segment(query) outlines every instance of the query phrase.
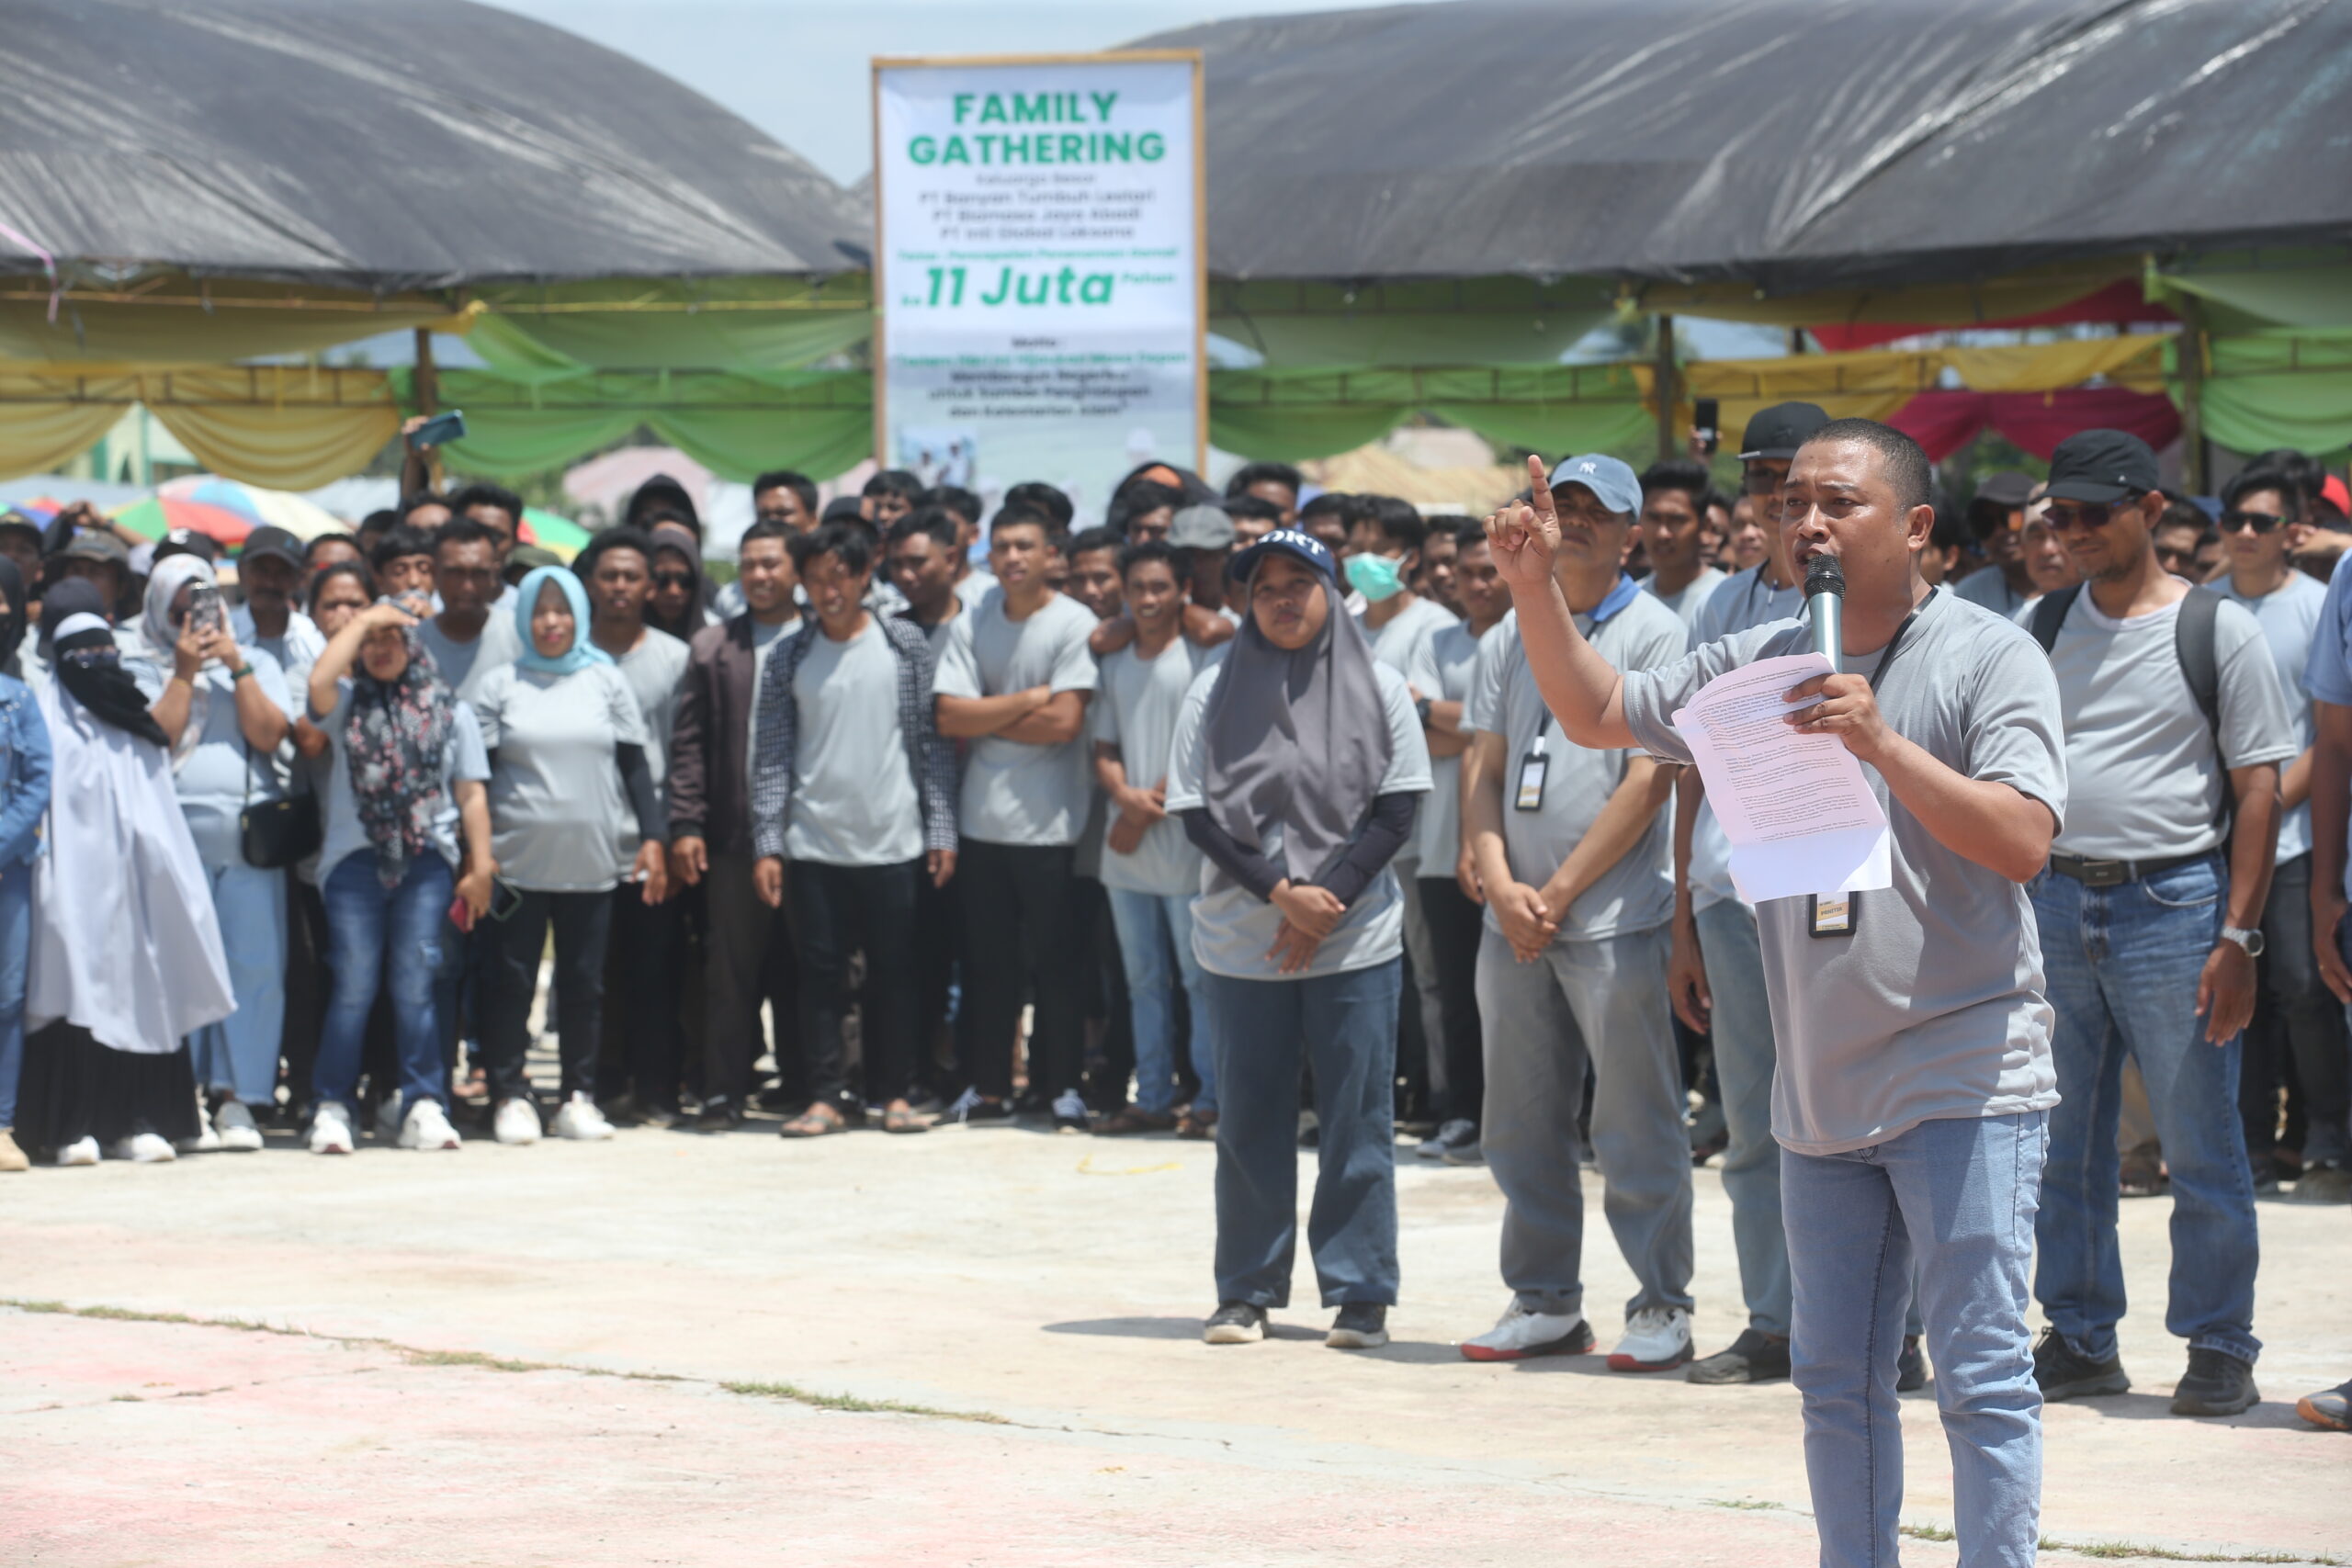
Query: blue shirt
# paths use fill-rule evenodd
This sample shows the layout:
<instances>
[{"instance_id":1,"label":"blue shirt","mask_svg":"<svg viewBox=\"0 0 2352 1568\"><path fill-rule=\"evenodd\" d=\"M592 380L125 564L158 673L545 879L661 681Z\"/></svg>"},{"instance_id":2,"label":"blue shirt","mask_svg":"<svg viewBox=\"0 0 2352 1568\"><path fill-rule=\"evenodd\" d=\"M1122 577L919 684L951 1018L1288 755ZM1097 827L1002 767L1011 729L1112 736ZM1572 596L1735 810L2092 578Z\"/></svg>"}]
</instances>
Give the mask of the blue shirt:
<instances>
[{"instance_id":1,"label":"blue shirt","mask_svg":"<svg viewBox=\"0 0 2352 1568\"><path fill-rule=\"evenodd\" d=\"M240 818L247 804L277 799L285 794L270 750L255 750L247 743L238 720L236 683L228 670L215 663L198 673L195 685L205 700L204 725L191 753L175 764L175 786L201 860L212 869L243 863ZM254 647L240 649L263 694L290 720L297 716L280 664L272 655ZM151 704L161 694L170 671L167 664L151 658L126 660L124 663Z\"/></svg>"},{"instance_id":2,"label":"blue shirt","mask_svg":"<svg viewBox=\"0 0 2352 1568\"><path fill-rule=\"evenodd\" d=\"M23 680L0 674L0 868L29 863L39 848L39 829L48 806L51 781L51 747L40 706Z\"/></svg>"}]
</instances>

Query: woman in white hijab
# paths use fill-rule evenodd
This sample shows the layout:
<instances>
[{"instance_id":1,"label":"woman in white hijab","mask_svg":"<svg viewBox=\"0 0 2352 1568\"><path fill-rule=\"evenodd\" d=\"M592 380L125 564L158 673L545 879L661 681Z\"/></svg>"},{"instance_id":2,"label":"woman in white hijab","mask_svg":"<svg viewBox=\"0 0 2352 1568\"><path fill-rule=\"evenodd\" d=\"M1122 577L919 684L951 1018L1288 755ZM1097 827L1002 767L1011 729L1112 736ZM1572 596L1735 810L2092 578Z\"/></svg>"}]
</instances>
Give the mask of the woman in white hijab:
<instances>
[{"instance_id":1,"label":"woman in white hijab","mask_svg":"<svg viewBox=\"0 0 2352 1568\"><path fill-rule=\"evenodd\" d=\"M186 1035L228 1016L234 1007L210 891L174 787L167 743L126 670L91 585L71 580L53 588L43 604L42 626L51 669L35 687L52 743L52 793L43 847L36 867L27 1010L28 1038L17 1118L19 1140L66 1165L96 1164L103 1144L115 1156L145 1162L175 1158L175 1142L197 1136L198 1122Z\"/></svg>"},{"instance_id":2,"label":"woman in white hijab","mask_svg":"<svg viewBox=\"0 0 2352 1568\"><path fill-rule=\"evenodd\" d=\"M1307 1239L1325 1306L1339 1309L1325 1343L1341 1349L1385 1345L1385 1315L1398 1289L1392 1123L1403 919L1402 891L1389 863L1407 840L1431 776L1423 734L1405 679L1374 659L1356 619L1344 611L1329 550L1304 532L1276 530L1232 561L1250 609L1222 664L1199 675L1187 692L1171 744L1165 807L1207 859L1191 933L1209 1015L1218 1090L1216 1277L1219 1305L1204 1328L1212 1345L1261 1340L1269 1308L1286 1306L1297 1236L1295 1124L1303 1062L1310 1066L1318 1121L1318 1168Z\"/></svg>"},{"instance_id":3,"label":"woman in white hijab","mask_svg":"<svg viewBox=\"0 0 2352 1568\"><path fill-rule=\"evenodd\" d=\"M253 1109L274 1110L285 1009L287 887L283 864L255 865L248 858L241 822L247 810L285 797L275 754L289 729L294 708L281 666L266 650L238 645L209 562L192 553L158 560L146 585L141 626L144 654L127 662L171 747L171 775L217 910L236 1008L227 1019L201 1029L188 1041L196 1081L213 1101L209 1122L189 1148L250 1152L263 1146Z\"/></svg>"}]
</instances>

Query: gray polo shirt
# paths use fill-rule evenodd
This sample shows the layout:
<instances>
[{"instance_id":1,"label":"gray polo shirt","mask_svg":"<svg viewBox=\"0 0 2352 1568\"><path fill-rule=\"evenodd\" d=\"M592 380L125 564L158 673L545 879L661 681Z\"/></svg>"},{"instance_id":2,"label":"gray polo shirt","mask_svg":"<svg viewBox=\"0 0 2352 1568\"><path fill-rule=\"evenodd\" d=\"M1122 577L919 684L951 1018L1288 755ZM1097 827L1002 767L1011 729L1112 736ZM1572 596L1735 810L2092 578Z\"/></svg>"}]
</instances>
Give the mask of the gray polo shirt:
<instances>
[{"instance_id":1,"label":"gray polo shirt","mask_svg":"<svg viewBox=\"0 0 2352 1568\"><path fill-rule=\"evenodd\" d=\"M2253 616L2234 603L2221 604L2215 624L2222 755L2217 760L2211 729L2191 694L2176 652L2176 627L2180 602L2120 621L2100 612L2086 590L2071 605L2049 657L2061 694L2067 774L2075 805L2054 851L2099 859L2143 860L2198 853L2222 845L2226 833L2220 818L2227 787L2226 769L2291 761L2300 750L2271 653Z\"/></svg>"},{"instance_id":2,"label":"gray polo shirt","mask_svg":"<svg viewBox=\"0 0 2352 1568\"><path fill-rule=\"evenodd\" d=\"M1142 660L1132 644L1101 660L1100 688L1089 709L1092 741L1115 746L1131 785L1147 789L1166 780L1178 716L1196 674L1222 660L1225 647L1204 650L1179 636L1153 660ZM1148 828L1133 854L1117 853L1108 843L1108 820L1102 826L1098 875L1105 887L1168 896L1191 895L1199 889L1203 856L1185 835L1182 823L1171 815Z\"/></svg>"},{"instance_id":3,"label":"gray polo shirt","mask_svg":"<svg viewBox=\"0 0 2352 1568\"><path fill-rule=\"evenodd\" d=\"M2312 694L2304 682L2311 650L2327 597L2327 586L2305 573L2293 570L2279 589L2256 599L2240 594L2226 578L2213 586L2226 597L2253 615L2270 650L2295 728L2300 750L2309 750L2316 740ZM2311 852L2311 807L2307 800L2282 814L2278 831L2276 859L2280 864Z\"/></svg>"},{"instance_id":4,"label":"gray polo shirt","mask_svg":"<svg viewBox=\"0 0 2352 1568\"><path fill-rule=\"evenodd\" d=\"M492 671L512 664L523 650L510 610L492 608L478 637L462 643L447 636L435 617L424 620L415 628L421 644L432 655L437 671L459 699L478 708L481 685Z\"/></svg>"},{"instance_id":5,"label":"gray polo shirt","mask_svg":"<svg viewBox=\"0 0 2352 1568\"><path fill-rule=\"evenodd\" d=\"M1655 574L1643 581L1643 588L1678 615L1686 628L1690 627L1716 588L1726 580L1726 574L1709 565L1679 592L1670 594L1658 591Z\"/></svg>"},{"instance_id":6,"label":"gray polo shirt","mask_svg":"<svg viewBox=\"0 0 2352 1568\"><path fill-rule=\"evenodd\" d=\"M1779 1058L1772 1091L1775 1138L1800 1154L1835 1154L1885 1141L1925 1120L2007 1114L2052 1107L2058 1099L2048 1043L2054 1015L2045 998L2038 933L2026 887L1942 846L1866 763L1862 771L1890 818L1894 886L1862 894L1853 936L1813 939L1805 897L1768 900L1756 910ZM2007 783L2065 819L2068 794L2056 680L2029 634L1984 610L1939 592L1921 610L1877 691L1882 715L1895 731L1967 777ZM1699 649L1672 666L1624 677L1624 714L1636 741L1663 759L1690 760L1669 718L1710 679L1760 659L1809 650L1808 628L1792 621L1757 628ZM1877 667L1880 652L1855 655L1849 667L1866 673Z\"/></svg>"},{"instance_id":7,"label":"gray polo shirt","mask_svg":"<svg viewBox=\"0 0 2352 1568\"><path fill-rule=\"evenodd\" d=\"M924 852L921 805L907 758L899 694L899 661L876 619L846 642L835 642L815 625L805 635L812 638L794 674L792 694L797 712L792 792L787 805L786 855L793 861L847 866L890 866L920 859Z\"/></svg>"},{"instance_id":8,"label":"gray polo shirt","mask_svg":"<svg viewBox=\"0 0 2352 1568\"><path fill-rule=\"evenodd\" d=\"M638 846L638 823L622 788L616 750L618 744L646 745L647 732L636 700L615 666L599 662L560 677L504 664L484 676L477 709L484 748L494 756L489 795L494 855L503 880L520 890L552 892L602 891L616 886Z\"/></svg>"},{"instance_id":9,"label":"gray polo shirt","mask_svg":"<svg viewBox=\"0 0 2352 1568\"><path fill-rule=\"evenodd\" d=\"M1095 662L1086 645L1098 619L1071 597L1056 592L1026 618L1016 622L1006 615L1001 588L990 588L978 604L955 617L933 679L935 694L973 698L1000 695L1045 684L1054 692L1092 692L1098 683ZM1082 726L1076 739L1057 745L1038 745L989 735L972 740L960 792L961 835L978 841L1020 846L1057 846L1076 844L1086 822L1092 788L1090 743Z\"/></svg>"},{"instance_id":10,"label":"gray polo shirt","mask_svg":"<svg viewBox=\"0 0 2352 1568\"><path fill-rule=\"evenodd\" d=\"M691 650L685 641L650 626L637 647L617 658L616 665L639 705L648 734L646 755L652 775L657 797L666 808L666 785L670 745Z\"/></svg>"},{"instance_id":11,"label":"gray polo shirt","mask_svg":"<svg viewBox=\"0 0 2352 1568\"><path fill-rule=\"evenodd\" d=\"M1401 888L1393 863L1371 882L1303 972L1285 976L1267 955L1283 921L1274 905L1233 884L1204 859L1199 896L1192 905L1194 957L1207 972L1235 978L1263 980L1303 979L1367 968L1394 959L1402 952L1403 908ZM1375 660L1374 668L1391 739L1392 757L1374 794L1426 793L1431 784L1425 740L1407 682L1393 669ZM1201 782L1205 766L1204 713L1218 671L1210 667L1196 677L1185 697L1171 746L1167 807L1171 815L1204 806ZM1277 823L1262 833L1261 851L1280 865L1283 833Z\"/></svg>"},{"instance_id":12,"label":"gray polo shirt","mask_svg":"<svg viewBox=\"0 0 2352 1568\"><path fill-rule=\"evenodd\" d=\"M1432 788L1421 804L1413 840L1400 861L1409 858L1420 876L1452 879L1461 847L1459 805L1460 755L1430 757ZM1468 728L1466 709L1481 643L1464 621L1439 630L1430 639L1430 653L1438 671L1439 689L1423 694L1432 699L1464 703L1464 729Z\"/></svg>"},{"instance_id":13,"label":"gray polo shirt","mask_svg":"<svg viewBox=\"0 0 2352 1568\"><path fill-rule=\"evenodd\" d=\"M1505 742L1502 818L1507 857L1515 879L1540 888L1581 841L1624 776L1631 750L1588 749L1567 740L1544 703L1524 652L1515 610L1490 632L1480 647L1466 724L1476 731L1501 736ZM1672 917L1671 820L1661 807L1640 840L1565 911L1555 941L1589 941L1656 929ZM1577 625L1611 665L1626 673L1669 665L1684 654L1687 633L1679 616L1653 595L1637 592L1597 628L1589 615L1577 615ZM1516 804L1522 765L1540 748L1545 763L1540 809L1520 810ZM1501 929L1490 905L1485 919L1489 931Z\"/></svg>"}]
</instances>

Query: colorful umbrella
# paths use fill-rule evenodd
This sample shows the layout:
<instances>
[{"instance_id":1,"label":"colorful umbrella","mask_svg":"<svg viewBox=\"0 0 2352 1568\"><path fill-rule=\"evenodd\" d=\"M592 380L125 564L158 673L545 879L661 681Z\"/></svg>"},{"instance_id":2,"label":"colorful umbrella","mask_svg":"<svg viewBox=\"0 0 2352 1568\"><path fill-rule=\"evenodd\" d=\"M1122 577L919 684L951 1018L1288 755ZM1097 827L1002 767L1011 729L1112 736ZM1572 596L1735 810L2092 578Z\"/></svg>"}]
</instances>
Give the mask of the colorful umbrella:
<instances>
[{"instance_id":1,"label":"colorful umbrella","mask_svg":"<svg viewBox=\"0 0 2352 1568\"><path fill-rule=\"evenodd\" d=\"M519 542L537 545L549 550L568 564L593 536L591 531L552 513L535 508L526 508L519 527Z\"/></svg>"},{"instance_id":2,"label":"colorful umbrella","mask_svg":"<svg viewBox=\"0 0 2352 1568\"><path fill-rule=\"evenodd\" d=\"M194 475L166 482L157 490L163 498L214 506L243 515L255 526L266 525L281 527L305 541L327 533L348 531L347 524L315 503L296 494L264 489L210 475Z\"/></svg>"},{"instance_id":3,"label":"colorful umbrella","mask_svg":"<svg viewBox=\"0 0 2352 1568\"><path fill-rule=\"evenodd\" d=\"M184 528L208 536L225 548L238 547L257 524L244 513L216 505L158 495L137 501L110 513L114 521L149 540L158 540L173 529Z\"/></svg>"}]
</instances>

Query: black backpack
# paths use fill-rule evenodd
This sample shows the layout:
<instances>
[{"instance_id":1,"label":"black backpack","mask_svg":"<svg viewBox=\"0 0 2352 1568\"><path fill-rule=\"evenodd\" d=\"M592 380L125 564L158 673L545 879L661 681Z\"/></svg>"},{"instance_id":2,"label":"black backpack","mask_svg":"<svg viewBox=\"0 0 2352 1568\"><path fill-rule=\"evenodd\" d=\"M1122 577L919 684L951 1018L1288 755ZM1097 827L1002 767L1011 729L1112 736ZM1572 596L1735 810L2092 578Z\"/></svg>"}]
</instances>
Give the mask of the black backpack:
<instances>
[{"instance_id":1,"label":"black backpack","mask_svg":"<svg viewBox=\"0 0 2352 1568\"><path fill-rule=\"evenodd\" d=\"M2176 654L2188 687L2212 734L2217 766L2227 768L2222 758L2216 620L2222 595L2207 589L2194 588L2183 598L2176 623ZM2030 630L2047 656L2052 651L2064 620L2085 589L2081 583L2045 595L2033 609ZM2226 824L2230 812L2230 791L2224 784L2220 816Z\"/></svg>"}]
</instances>

